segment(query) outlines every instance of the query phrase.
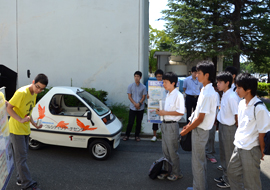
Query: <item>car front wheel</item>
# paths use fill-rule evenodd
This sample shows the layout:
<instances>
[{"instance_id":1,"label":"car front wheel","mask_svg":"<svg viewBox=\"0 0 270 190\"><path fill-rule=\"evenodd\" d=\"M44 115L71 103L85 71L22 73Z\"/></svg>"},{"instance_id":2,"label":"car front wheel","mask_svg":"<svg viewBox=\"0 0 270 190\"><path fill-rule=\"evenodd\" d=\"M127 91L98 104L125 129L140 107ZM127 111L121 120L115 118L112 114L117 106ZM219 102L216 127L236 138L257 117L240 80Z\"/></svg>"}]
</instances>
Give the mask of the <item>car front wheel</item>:
<instances>
[{"instance_id":1,"label":"car front wheel","mask_svg":"<svg viewBox=\"0 0 270 190\"><path fill-rule=\"evenodd\" d=\"M92 157L97 160L105 160L109 157L111 153L111 149L112 149L110 145L107 141L101 139L99 140L94 140L94 141L90 143L89 150L91 154Z\"/></svg>"},{"instance_id":2,"label":"car front wheel","mask_svg":"<svg viewBox=\"0 0 270 190\"><path fill-rule=\"evenodd\" d=\"M42 144L42 143L38 141L31 138L29 138L29 148L33 150L36 150L41 148Z\"/></svg>"}]
</instances>

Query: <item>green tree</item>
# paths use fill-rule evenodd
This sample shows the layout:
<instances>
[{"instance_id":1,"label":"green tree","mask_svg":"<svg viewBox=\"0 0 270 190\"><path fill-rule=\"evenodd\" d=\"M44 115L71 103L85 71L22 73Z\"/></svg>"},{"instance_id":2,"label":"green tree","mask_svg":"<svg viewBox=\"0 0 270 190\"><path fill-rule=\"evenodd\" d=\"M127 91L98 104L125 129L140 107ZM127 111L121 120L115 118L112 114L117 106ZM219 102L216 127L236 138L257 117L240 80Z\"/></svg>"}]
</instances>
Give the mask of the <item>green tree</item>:
<instances>
[{"instance_id":1,"label":"green tree","mask_svg":"<svg viewBox=\"0 0 270 190\"><path fill-rule=\"evenodd\" d=\"M149 72L151 73L157 70L157 59L156 59L153 57L155 52L158 51L169 51L173 43L173 39L163 30L160 30L152 28L150 24L149 26Z\"/></svg>"},{"instance_id":2,"label":"green tree","mask_svg":"<svg viewBox=\"0 0 270 190\"><path fill-rule=\"evenodd\" d=\"M255 64L254 63L250 61L248 61L240 63L240 70L241 72L254 73L259 71L255 68Z\"/></svg>"},{"instance_id":3,"label":"green tree","mask_svg":"<svg viewBox=\"0 0 270 190\"><path fill-rule=\"evenodd\" d=\"M162 12L166 15L162 18L167 21L167 31L175 41L175 46L171 46L171 51L188 56L192 56L206 58L212 58L213 62L216 63L216 57L220 55L225 56L232 56L233 64L235 66L240 70L240 55L252 52L260 45L262 38L268 31L263 28L269 28L269 0L261 1L263 0L190 0L168 0L168 5L169 9Z\"/></svg>"},{"instance_id":4,"label":"green tree","mask_svg":"<svg viewBox=\"0 0 270 190\"><path fill-rule=\"evenodd\" d=\"M158 51L169 51L174 41L165 31L166 30L160 30L152 28L151 24L150 26L149 24L149 48L152 49L156 49Z\"/></svg>"},{"instance_id":5,"label":"green tree","mask_svg":"<svg viewBox=\"0 0 270 190\"><path fill-rule=\"evenodd\" d=\"M152 73L157 70L157 60L158 59L154 58L154 54L156 50L157 49L152 49L151 51L150 49L149 58L149 72Z\"/></svg>"},{"instance_id":6,"label":"green tree","mask_svg":"<svg viewBox=\"0 0 270 190\"><path fill-rule=\"evenodd\" d=\"M255 69L256 69L257 72L262 73L267 73L268 77L268 79L267 83L270 83L270 77L269 79L270 71L270 57L262 57L261 59L260 57L260 62L258 62L255 64L253 64ZM256 61L259 61L255 59L253 59Z\"/></svg>"}]
</instances>

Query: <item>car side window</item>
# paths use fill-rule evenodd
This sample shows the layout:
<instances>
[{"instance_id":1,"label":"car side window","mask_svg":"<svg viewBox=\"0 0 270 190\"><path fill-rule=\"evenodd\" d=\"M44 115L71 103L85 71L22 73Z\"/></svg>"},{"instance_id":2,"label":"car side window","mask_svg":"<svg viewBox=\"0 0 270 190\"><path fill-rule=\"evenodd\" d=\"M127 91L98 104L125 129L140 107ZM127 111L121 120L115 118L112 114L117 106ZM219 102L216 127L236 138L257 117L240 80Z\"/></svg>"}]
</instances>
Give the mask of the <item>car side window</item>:
<instances>
[{"instance_id":1,"label":"car side window","mask_svg":"<svg viewBox=\"0 0 270 190\"><path fill-rule=\"evenodd\" d=\"M62 95L56 94L58 95L54 95L51 100L50 102L49 109L51 113L51 114L55 115L59 115L63 110L63 108L61 106L61 101Z\"/></svg>"},{"instance_id":2,"label":"car side window","mask_svg":"<svg viewBox=\"0 0 270 190\"><path fill-rule=\"evenodd\" d=\"M50 110L52 114L57 115L76 116L84 116L88 109L76 96L72 95L61 94L57 94L56 96L55 94L50 103Z\"/></svg>"}]
</instances>

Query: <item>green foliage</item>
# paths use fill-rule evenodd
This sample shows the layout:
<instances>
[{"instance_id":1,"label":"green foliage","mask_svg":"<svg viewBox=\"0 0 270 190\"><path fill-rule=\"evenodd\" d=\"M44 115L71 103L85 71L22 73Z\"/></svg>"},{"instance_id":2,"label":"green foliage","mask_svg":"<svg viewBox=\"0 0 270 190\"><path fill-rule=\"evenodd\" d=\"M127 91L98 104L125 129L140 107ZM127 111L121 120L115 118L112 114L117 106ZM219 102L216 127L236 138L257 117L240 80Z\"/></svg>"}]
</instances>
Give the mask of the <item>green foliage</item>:
<instances>
[{"instance_id":1,"label":"green foliage","mask_svg":"<svg viewBox=\"0 0 270 190\"><path fill-rule=\"evenodd\" d=\"M155 51L169 51L174 42L174 41L164 30L160 30L152 28L150 24L149 26L149 47L150 51L149 56L149 69L150 73L151 73L157 70L157 59L153 57Z\"/></svg>"},{"instance_id":2,"label":"green foliage","mask_svg":"<svg viewBox=\"0 0 270 190\"><path fill-rule=\"evenodd\" d=\"M101 90L97 90L94 88L81 88L84 90L88 92L97 98L102 102L105 104L107 103L104 103L108 100L107 99L108 92Z\"/></svg>"},{"instance_id":3,"label":"green foliage","mask_svg":"<svg viewBox=\"0 0 270 190\"><path fill-rule=\"evenodd\" d=\"M268 110L269 112L270 110L270 103L264 103L266 106Z\"/></svg>"},{"instance_id":4,"label":"green foliage","mask_svg":"<svg viewBox=\"0 0 270 190\"><path fill-rule=\"evenodd\" d=\"M42 93L37 94L36 103L48 92L51 88L45 88L44 91L40 92Z\"/></svg>"},{"instance_id":5,"label":"green foliage","mask_svg":"<svg viewBox=\"0 0 270 190\"><path fill-rule=\"evenodd\" d=\"M72 95L64 95L64 101L66 106L71 107L85 107L85 105L76 97Z\"/></svg>"},{"instance_id":6,"label":"green foliage","mask_svg":"<svg viewBox=\"0 0 270 190\"><path fill-rule=\"evenodd\" d=\"M267 96L269 94L267 92L263 91L257 90L257 96L260 97Z\"/></svg>"},{"instance_id":7,"label":"green foliage","mask_svg":"<svg viewBox=\"0 0 270 190\"><path fill-rule=\"evenodd\" d=\"M250 59L253 59L256 63L257 64L253 63L253 67L256 72L261 73L265 73L269 74L270 72L270 57L259 57L255 55L250 57L252 58ZM268 80L267 82L269 83L270 81ZM270 46L270 43L269 44Z\"/></svg>"},{"instance_id":8,"label":"green foliage","mask_svg":"<svg viewBox=\"0 0 270 190\"><path fill-rule=\"evenodd\" d=\"M269 32L270 28L269 13L270 13L269 0L265 0L243 1L239 0L231 1L226 0L212 1L198 0L194 1L186 0L168 0L168 9L161 12L165 15L162 19L167 21L166 30L174 40L173 46L171 46L171 52L189 57L190 56L205 58L213 58L217 56L232 56L232 64L240 70L240 55L243 54L252 56L256 54L266 56L269 51L264 51L270 46L267 47L270 37ZM257 64L254 57L253 63Z\"/></svg>"},{"instance_id":9,"label":"green foliage","mask_svg":"<svg viewBox=\"0 0 270 190\"><path fill-rule=\"evenodd\" d=\"M122 131L125 132L127 127L129 116L129 107L128 107L123 104L114 104L110 106L109 107L114 115L116 115L117 118L122 122L123 126L123 127ZM132 132L136 131L135 130L134 126L132 129ZM136 124L136 121L135 122Z\"/></svg>"},{"instance_id":10,"label":"green foliage","mask_svg":"<svg viewBox=\"0 0 270 190\"><path fill-rule=\"evenodd\" d=\"M149 48L151 49L155 49L157 51L169 51L171 46L173 45L174 41L164 30L160 30L152 28L150 24L149 27Z\"/></svg>"},{"instance_id":11,"label":"green foliage","mask_svg":"<svg viewBox=\"0 0 270 190\"><path fill-rule=\"evenodd\" d=\"M156 50L157 49L153 49L150 51L149 58L149 72L151 73L157 70L157 59L153 57Z\"/></svg>"},{"instance_id":12,"label":"green foliage","mask_svg":"<svg viewBox=\"0 0 270 190\"><path fill-rule=\"evenodd\" d=\"M268 93L265 95L265 96L269 94L270 94L270 83L266 83L258 82L258 86L257 90L260 91Z\"/></svg>"},{"instance_id":13,"label":"green foliage","mask_svg":"<svg viewBox=\"0 0 270 190\"><path fill-rule=\"evenodd\" d=\"M252 62L248 61L246 62L240 63L240 70L241 72L252 73L259 72L256 68L255 64Z\"/></svg>"}]
</instances>

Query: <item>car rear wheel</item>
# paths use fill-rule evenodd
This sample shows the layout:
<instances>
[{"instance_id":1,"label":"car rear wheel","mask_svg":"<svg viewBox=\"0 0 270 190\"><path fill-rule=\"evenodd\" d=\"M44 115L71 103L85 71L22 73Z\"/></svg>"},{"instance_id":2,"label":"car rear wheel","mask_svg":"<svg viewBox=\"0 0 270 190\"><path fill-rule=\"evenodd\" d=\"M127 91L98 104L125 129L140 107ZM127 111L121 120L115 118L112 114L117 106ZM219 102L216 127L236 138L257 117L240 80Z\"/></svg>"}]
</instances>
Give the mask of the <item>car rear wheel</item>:
<instances>
[{"instance_id":1,"label":"car rear wheel","mask_svg":"<svg viewBox=\"0 0 270 190\"><path fill-rule=\"evenodd\" d=\"M29 148L33 150L36 150L41 148L42 144L42 143L38 141L31 138L29 138Z\"/></svg>"},{"instance_id":2,"label":"car rear wheel","mask_svg":"<svg viewBox=\"0 0 270 190\"><path fill-rule=\"evenodd\" d=\"M90 143L89 150L91 154L92 157L97 160L105 160L110 156L112 148L108 142L104 140L100 139L96 140L94 140L94 141Z\"/></svg>"}]
</instances>

